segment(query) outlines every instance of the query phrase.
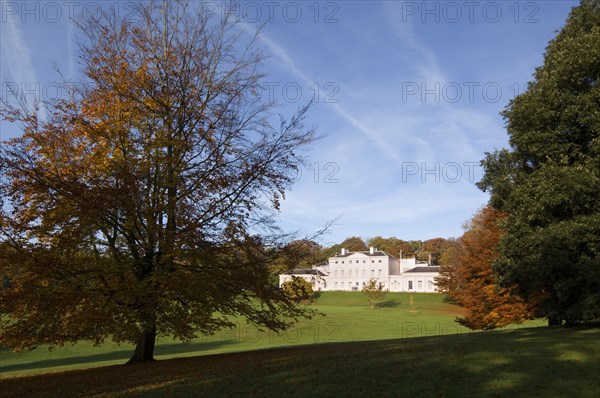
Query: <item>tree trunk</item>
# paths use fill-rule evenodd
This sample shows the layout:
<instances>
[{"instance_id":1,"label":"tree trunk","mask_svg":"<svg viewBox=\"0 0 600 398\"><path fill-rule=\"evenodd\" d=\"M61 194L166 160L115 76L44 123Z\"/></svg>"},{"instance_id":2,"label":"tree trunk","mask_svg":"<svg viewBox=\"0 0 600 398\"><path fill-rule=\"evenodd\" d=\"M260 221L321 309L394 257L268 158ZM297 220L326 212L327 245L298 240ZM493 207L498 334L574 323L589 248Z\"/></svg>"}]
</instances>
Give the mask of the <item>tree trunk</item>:
<instances>
[{"instance_id":1,"label":"tree trunk","mask_svg":"<svg viewBox=\"0 0 600 398\"><path fill-rule=\"evenodd\" d=\"M128 364L145 363L154 361L153 355L154 347L155 347L156 331L155 327L148 327L141 332L137 342L135 350L132 357L127 363Z\"/></svg>"}]
</instances>

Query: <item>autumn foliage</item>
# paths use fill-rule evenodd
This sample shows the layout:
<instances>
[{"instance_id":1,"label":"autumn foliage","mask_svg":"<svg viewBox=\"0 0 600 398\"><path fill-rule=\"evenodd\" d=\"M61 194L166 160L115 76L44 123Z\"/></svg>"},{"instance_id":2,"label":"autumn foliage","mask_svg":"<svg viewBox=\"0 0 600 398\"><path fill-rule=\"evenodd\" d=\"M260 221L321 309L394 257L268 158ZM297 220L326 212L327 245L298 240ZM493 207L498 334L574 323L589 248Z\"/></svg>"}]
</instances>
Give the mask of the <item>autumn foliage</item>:
<instances>
[{"instance_id":1,"label":"autumn foliage","mask_svg":"<svg viewBox=\"0 0 600 398\"><path fill-rule=\"evenodd\" d=\"M437 281L439 289L443 292L447 293L449 298L464 307L467 311L465 316L457 319L459 323L472 329L493 329L513 323L520 323L533 317L533 308L518 297L511 293L511 289L499 286L491 264L497 256L497 247L502 234L499 223L505 218L504 214L490 207L485 207L476 213L467 225L465 232L459 240L460 246L460 253L457 257L457 262L453 265L442 266L440 276Z\"/></svg>"},{"instance_id":2,"label":"autumn foliage","mask_svg":"<svg viewBox=\"0 0 600 398\"><path fill-rule=\"evenodd\" d=\"M7 282L0 292L0 314L0 345L23 349L43 344L58 345L86 338L100 344L107 338L137 344L131 362L152 361L156 336L169 336L185 340L233 325L231 317L245 316L250 323L280 331L308 312L294 304L272 281L272 253L265 249L280 244L282 234L273 227L272 217L303 159L297 153L314 139L312 130L302 125L306 106L290 119L271 120L272 103L255 99L263 87L262 54L254 48L255 35L246 36L231 15L209 16L204 8L178 2L140 3L126 20L109 12L80 21L82 38L78 56L85 80L81 85L64 84L68 96L44 103L47 117L39 117L40 104L3 103L1 116L21 129L0 148L0 276Z\"/></svg>"}]
</instances>

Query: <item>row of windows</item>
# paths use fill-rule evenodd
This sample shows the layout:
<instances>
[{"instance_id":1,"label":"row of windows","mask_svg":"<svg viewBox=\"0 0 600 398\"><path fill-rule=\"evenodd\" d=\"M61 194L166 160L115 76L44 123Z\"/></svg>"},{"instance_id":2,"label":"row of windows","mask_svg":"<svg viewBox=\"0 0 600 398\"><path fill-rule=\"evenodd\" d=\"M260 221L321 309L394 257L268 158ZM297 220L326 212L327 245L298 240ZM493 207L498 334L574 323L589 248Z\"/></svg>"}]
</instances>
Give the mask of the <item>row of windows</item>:
<instances>
[{"instance_id":1,"label":"row of windows","mask_svg":"<svg viewBox=\"0 0 600 398\"><path fill-rule=\"evenodd\" d=\"M361 271L359 270L355 270L354 272L354 276L356 277L360 277L359 272ZM348 270L348 277L352 277L353 275L353 270ZM340 272L340 277L344 277L345 276L344 271L346 270L339 270ZM366 271L368 270L363 269L362 272L362 277L366 277ZM338 278L338 270L334 270L334 276ZM378 269L378 276L381 277L382 272L381 268L379 271ZM373 277L375 274L375 270L371 270L371 276Z\"/></svg>"},{"instance_id":2,"label":"row of windows","mask_svg":"<svg viewBox=\"0 0 600 398\"><path fill-rule=\"evenodd\" d=\"M350 288L359 287L361 283L357 282L348 282L347 287ZM408 290L412 290L413 288L413 281L408 281ZM417 281L417 289L421 290L423 286L422 285L422 281ZM428 281L428 288L429 290L433 290L433 283L432 281ZM339 286L343 289L346 287L345 282L341 282L340 281ZM397 281L393 281L392 285L394 289L397 287ZM336 290L338 287L338 282L334 282L334 286ZM366 282L362 282L362 286L365 286Z\"/></svg>"},{"instance_id":3,"label":"row of windows","mask_svg":"<svg viewBox=\"0 0 600 398\"><path fill-rule=\"evenodd\" d=\"M360 286L360 283L358 282L348 282L348 287L356 287ZM341 288L343 289L345 286L345 282L341 282ZM334 284L335 288L338 288L338 282L335 282ZM366 282L362 282L362 286L365 286L366 284Z\"/></svg>"},{"instance_id":4,"label":"row of windows","mask_svg":"<svg viewBox=\"0 0 600 398\"><path fill-rule=\"evenodd\" d=\"M420 281L417 281L417 289L421 290L422 288L422 281L418 280ZM428 288L429 290L433 290L433 283L432 281L428 281ZM409 290L413 289L413 281L408 281L408 288Z\"/></svg>"},{"instance_id":5,"label":"row of windows","mask_svg":"<svg viewBox=\"0 0 600 398\"><path fill-rule=\"evenodd\" d=\"M360 263L360 260L355 260L356 265L357 264ZM352 264L352 261L354 260L348 260L348 264ZM338 260L336 260L335 259L334 264L338 264ZM382 263L382 259L378 260L378 263ZM343 264L346 262L343 260L341 260L341 264ZM366 263L366 260L362 260L362 263ZM371 260L371 263L375 263L375 260Z\"/></svg>"}]
</instances>

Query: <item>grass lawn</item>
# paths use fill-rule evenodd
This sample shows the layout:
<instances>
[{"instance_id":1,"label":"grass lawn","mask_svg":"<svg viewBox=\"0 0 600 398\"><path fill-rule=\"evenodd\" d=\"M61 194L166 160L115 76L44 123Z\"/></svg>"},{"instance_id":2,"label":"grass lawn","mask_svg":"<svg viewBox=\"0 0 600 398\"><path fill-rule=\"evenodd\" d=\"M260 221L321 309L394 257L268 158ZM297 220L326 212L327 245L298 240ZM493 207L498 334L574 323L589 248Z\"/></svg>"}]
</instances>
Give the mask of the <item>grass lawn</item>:
<instances>
[{"instance_id":1,"label":"grass lawn","mask_svg":"<svg viewBox=\"0 0 600 398\"><path fill-rule=\"evenodd\" d=\"M132 345L108 342L99 348L85 342L48 351L46 346L20 355L5 349L0 351L0 396L31 396L47 391L47 396L119 396L127 394L149 394L155 396L327 396L335 394L345 396L433 396L514 396L560 396L567 392L577 396L598 396L600 333L598 329L562 329L539 327L545 322L537 321L495 332L470 332L453 322L462 309L444 301L444 296L437 294L413 294L416 312L409 311L409 293L389 293L380 307L372 310L363 294L355 292L324 292L313 306L326 315L303 321L285 333L260 332L240 319L235 328L183 344L166 338L159 339L155 354L159 362L145 366L122 366L132 353ZM63 373L62 370L93 368L98 368Z\"/></svg>"},{"instance_id":2,"label":"grass lawn","mask_svg":"<svg viewBox=\"0 0 600 398\"><path fill-rule=\"evenodd\" d=\"M445 302L442 294L412 294L417 312L412 314L408 305L410 293L389 293L380 307L371 310L366 297L359 292L323 292L313 307L326 315L302 321L293 328L283 333L261 332L241 319L236 320L237 326L232 329L225 329L213 336L201 337L185 344L166 337L159 339L155 352L157 360L176 357L246 351L269 348L320 343L379 340L430 335L451 334L468 331L455 323L454 319L461 311L460 307ZM50 371L102 366L124 363L133 352L133 346L128 344L121 345L108 341L100 347L95 347L90 343L84 341L72 346L58 347L49 352L47 348L42 346L35 350L18 354L6 349L0 349L0 377L39 373Z\"/></svg>"},{"instance_id":3,"label":"grass lawn","mask_svg":"<svg viewBox=\"0 0 600 398\"><path fill-rule=\"evenodd\" d=\"M600 329L572 329L539 327L479 333L346 343L330 343L166 360L146 365L127 366L123 365L15 378L0 379L0 395L7 397L48 396L122 397L126 396L163 397L401 397L598 397L600 393Z\"/></svg>"}]
</instances>

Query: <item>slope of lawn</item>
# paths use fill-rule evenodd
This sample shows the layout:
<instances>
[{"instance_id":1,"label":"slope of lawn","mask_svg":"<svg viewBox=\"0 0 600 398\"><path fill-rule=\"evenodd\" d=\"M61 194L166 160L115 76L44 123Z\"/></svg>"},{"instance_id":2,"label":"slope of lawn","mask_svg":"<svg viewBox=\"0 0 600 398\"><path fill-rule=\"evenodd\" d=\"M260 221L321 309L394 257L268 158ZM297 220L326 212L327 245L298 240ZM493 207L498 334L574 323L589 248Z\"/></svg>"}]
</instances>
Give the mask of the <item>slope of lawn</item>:
<instances>
[{"instance_id":1,"label":"slope of lawn","mask_svg":"<svg viewBox=\"0 0 600 398\"><path fill-rule=\"evenodd\" d=\"M165 360L150 364L130 366L122 365L32 376L0 379L0 395L7 397L69 397L74 396L97 397L282 397L403 397L584 397L597 398L600 394L600 329L586 328L571 329L539 327L491 332L346 343L329 343Z\"/></svg>"},{"instance_id":2,"label":"slope of lawn","mask_svg":"<svg viewBox=\"0 0 600 398\"><path fill-rule=\"evenodd\" d=\"M379 307L371 310L365 296L359 292L323 292L313 307L326 315L302 321L293 328L283 333L261 332L241 319L236 320L236 328L223 330L215 335L196 339L185 344L168 338L159 339L155 352L156 359L246 351L276 347L337 342L380 340L463 333L469 332L455 323L454 318L462 312L459 307L445 302L442 294L413 294L415 312L408 304L411 293L389 293ZM5 377L32 374L58 370L77 369L126 363L133 350L132 345L107 342L100 347L94 347L89 341L48 350L45 346L29 352L14 353L7 349L0 349L0 378ZM531 322L524 326L540 325L544 322Z\"/></svg>"}]
</instances>

